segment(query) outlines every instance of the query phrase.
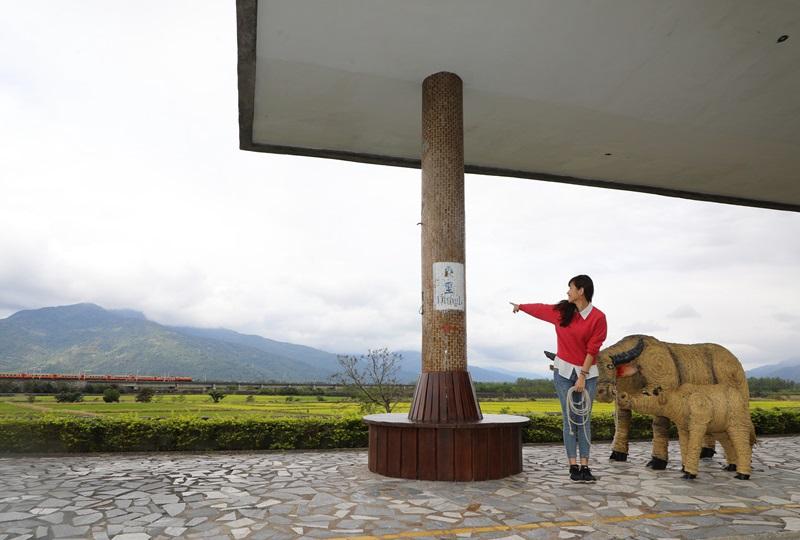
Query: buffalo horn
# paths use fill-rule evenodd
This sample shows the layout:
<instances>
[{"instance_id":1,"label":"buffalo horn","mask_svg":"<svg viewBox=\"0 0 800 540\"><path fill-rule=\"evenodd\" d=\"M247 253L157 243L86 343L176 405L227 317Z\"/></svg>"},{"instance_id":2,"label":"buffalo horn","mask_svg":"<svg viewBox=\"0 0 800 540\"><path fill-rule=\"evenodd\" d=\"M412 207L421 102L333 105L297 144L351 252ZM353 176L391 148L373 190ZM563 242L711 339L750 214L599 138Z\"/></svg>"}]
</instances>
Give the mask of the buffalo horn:
<instances>
[{"instance_id":1,"label":"buffalo horn","mask_svg":"<svg viewBox=\"0 0 800 540\"><path fill-rule=\"evenodd\" d=\"M611 359L615 367L623 364L628 363L640 355L643 350L644 346L643 339L640 338L636 346L630 350L615 355L611 355Z\"/></svg>"}]
</instances>

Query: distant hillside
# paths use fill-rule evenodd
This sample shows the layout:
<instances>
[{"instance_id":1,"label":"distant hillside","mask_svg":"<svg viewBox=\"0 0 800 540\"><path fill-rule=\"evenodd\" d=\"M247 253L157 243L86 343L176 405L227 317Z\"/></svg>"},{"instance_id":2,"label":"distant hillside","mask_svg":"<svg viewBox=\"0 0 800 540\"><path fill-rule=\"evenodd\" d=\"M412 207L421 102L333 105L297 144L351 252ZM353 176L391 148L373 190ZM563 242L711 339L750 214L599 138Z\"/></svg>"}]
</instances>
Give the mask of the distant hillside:
<instances>
[{"instance_id":1,"label":"distant hillside","mask_svg":"<svg viewBox=\"0 0 800 540\"><path fill-rule=\"evenodd\" d=\"M21 311L0 321L0 371L131 373L190 376L197 380L271 381L282 382L327 382L338 369L337 355L305 346L271 340L260 336L241 334L230 330L164 326L148 320L142 313L131 310L106 310L94 304L73 305ZM400 378L404 382L416 382L420 369L420 353L415 351L400 351L403 356ZM514 381L519 375L507 372L501 373L472 366L470 370L475 381Z\"/></svg>"},{"instance_id":2,"label":"distant hillside","mask_svg":"<svg viewBox=\"0 0 800 540\"><path fill-rule=\"evenodd\" d=\"M800 382L800 358L793 358L777 364L767 365L752 369L747 372L747 377L775 377L796 382Z\"/></svg>"},{"instance_id":3,"label":"distant hillside","mask_svg":"<svg viewBox=\"0 0 800 540\"><path fill-rule=\"evenodd\" d=\"M263 351L251 346L186 333L134 316L129 312L112 312L92 304L77 305L22 311L0 321L0 370L7 371L73 372L86 371L97 373L133 373L185 375L201 380L279 381L294 382L327 380L332 371L296 359Z\"/></svg>"},{"instance_id":4,"label":"distant hillside","mask_svg":"<svg viewBox=\"0 0 800 540\"><path fill-rule=\"evenodd\" d=\"M215 340L255 349L279 357L289 359L297 363L298 370L304 369L305 366L312 366L327 378L339 370L337 355L310 347L272 340L256 335L241 334L231 330L219 328L215 329L210 329L190 327L170 327L171 329L186 335Z\"/></svg>"}]
</instances>

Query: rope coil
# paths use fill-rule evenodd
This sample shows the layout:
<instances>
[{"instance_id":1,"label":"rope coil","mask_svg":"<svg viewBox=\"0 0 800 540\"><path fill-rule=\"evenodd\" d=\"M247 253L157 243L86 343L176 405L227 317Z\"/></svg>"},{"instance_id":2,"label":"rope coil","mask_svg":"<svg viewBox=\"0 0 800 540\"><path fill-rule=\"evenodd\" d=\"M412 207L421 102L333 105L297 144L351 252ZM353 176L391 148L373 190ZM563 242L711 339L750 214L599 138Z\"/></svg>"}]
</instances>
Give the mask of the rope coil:
<instances>
[{"instance_id":1,"label":"rope coil","mask_svg":"<svg viewBox=\"0 0 800 540\"><path fill-rule=\"evenodd\" d=\"M575 435L575 431L573 431L573 424L577 430L581 426L584 431L585 438L589 440L587 429L587 425L590 425L590 416L592 405L591 399L588 392L585 388L581 391L580 400L576 401L572 399L575 392L575 388L571 387L567 392L566 398L568 411L567 411L569 430L570 435ZM573 420L573 415L579 417Z\"/></svg>"}]
</instances>

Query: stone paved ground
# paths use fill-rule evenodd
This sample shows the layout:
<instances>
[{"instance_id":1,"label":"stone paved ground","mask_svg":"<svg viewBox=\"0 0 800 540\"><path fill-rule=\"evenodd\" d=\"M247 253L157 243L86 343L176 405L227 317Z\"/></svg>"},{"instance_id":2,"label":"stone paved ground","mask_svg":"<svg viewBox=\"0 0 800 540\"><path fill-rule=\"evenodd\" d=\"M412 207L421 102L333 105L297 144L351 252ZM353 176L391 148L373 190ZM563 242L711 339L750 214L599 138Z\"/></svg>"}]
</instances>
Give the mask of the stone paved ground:
<instances>
[{"instance_id":1,"label":"stone paved ground","mask_svg":"<svg viewBox=\"0 0 800 540\"><path fill-rule=\"evenodd\" d=\"M0 540L39 538L84 538L130 540L156 538L333 538L356 537L389 538L579 538L595 540L614 538L707 538L800 537L800 474L795 470L800 462L800 437L764 438L757 447L752 481L739 481L721 469L721 459L704 460L698 480L683 481L674 462L667 471L654 472L644 467L651 446L647 443L634 443L628 463L608 463L609 444L596 444L594 472L601 478L596 485L574 485L566 478L561 445L539 445L524 447L524 473L504 480L475 483L418 482L380 477L366 470L366 451L205 454L90 455L0 458Z\"/></svg>"}]
</instances>

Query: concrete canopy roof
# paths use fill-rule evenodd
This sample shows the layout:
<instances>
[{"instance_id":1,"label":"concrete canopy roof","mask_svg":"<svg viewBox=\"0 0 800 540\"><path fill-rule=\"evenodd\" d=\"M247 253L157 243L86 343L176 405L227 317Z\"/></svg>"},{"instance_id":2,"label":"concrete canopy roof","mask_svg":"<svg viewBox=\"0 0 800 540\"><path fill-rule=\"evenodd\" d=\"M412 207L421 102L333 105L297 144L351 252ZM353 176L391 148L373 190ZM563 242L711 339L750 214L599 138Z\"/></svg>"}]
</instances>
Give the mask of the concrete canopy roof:
<instances>
[{"instance_id":1,"label":"concrete canopy roof","mask_svg":"<svg viewBox=\"0 0 800 540\"><path fill-rule=\"evenodd\" d=\"M473 173L532 178L795 211L800 211L800 3L795 0L724 1L658 0L237 0L239 71L240 147L247 150L315 156L419 168L421 85L423 78L438 71L456 72L464 81L465 171Z\"/></svg>"}]
</instances>

